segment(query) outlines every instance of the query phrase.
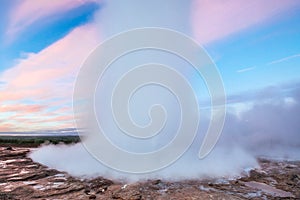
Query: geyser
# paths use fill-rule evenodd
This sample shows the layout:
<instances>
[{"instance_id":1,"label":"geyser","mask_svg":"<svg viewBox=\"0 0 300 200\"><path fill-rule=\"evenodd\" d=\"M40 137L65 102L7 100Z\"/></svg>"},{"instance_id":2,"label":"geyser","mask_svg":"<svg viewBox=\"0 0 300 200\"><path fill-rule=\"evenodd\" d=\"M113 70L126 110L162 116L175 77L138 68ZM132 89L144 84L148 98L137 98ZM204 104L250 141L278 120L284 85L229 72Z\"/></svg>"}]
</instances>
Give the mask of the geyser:
<instances>
[{"instance_id":1,"label":"geyser","mask_svg":"<svg viewBox=\"0 0 300 200\"><path fill-rule=\"evenodd\" d=\"M255 156L291 156L291 149L299 149L299 138L295 130L299 130L299 125L295 121L295 117L299 111L299 99L296 95L292 95L293 103L277 102L271 100L255 103L247 110L237 114L228 110L225 126L219 142L210 154L202 160L198 158L199 149L209 125L212 113L208 108L212 105L200 106L200 125L195 139L186 153L170 166L150 173L137 174L121 172L104 165L96 159L86 150L82 144L68 145L51 145L43 146L33 151L30 156L33 160L59 170L66 171L72 175L86 177L103 176L107 178L133 180L154 178L167 179L196 179L206 177L233 177L238 176L248 168L258 167ZM149 48L142 51L134 51L116 59L105 72L96 89L95 102L95 112L100 123L107 134L107 138L120 149L135 153L141 153L154 152L162 148L176 137L176 131L181 122L179 104L174 94L157 84L153 84L143 87L131 96L128 106L130 117L138 126L145 127L152 122L153 113L148 113L150 106L162 105L168 117L159 133L152 137L141 139L126 135L117 127L111 108L111 102L106 99L111 96L110 92L114 90L116 84L125 73L134 67L149 63L155 63L171 66L189 81L194 91L199 105L203 99L211 98L205 82L199 74L192 68L190 63L176 55L163 51L154 50ZM172 29L191 36L189 24L190 1L173 0L159 1L136 1L104 1L103 6L96 16L93 25L98 27L102 37L106 39L115 34L135 28L152 27L159 27ZM271 148L256 148L270 141L274 141ZM111 156L110 160L117 161L125 158ZM110 151L102 152L109 156L115 154ZM274 116L274 109L278 110L281 115ZM100 144L95 141L95 148ZM287 127L283 131L281 127ZM107 52L113 49L106 49Z\"/></svg>"}]
</instances>

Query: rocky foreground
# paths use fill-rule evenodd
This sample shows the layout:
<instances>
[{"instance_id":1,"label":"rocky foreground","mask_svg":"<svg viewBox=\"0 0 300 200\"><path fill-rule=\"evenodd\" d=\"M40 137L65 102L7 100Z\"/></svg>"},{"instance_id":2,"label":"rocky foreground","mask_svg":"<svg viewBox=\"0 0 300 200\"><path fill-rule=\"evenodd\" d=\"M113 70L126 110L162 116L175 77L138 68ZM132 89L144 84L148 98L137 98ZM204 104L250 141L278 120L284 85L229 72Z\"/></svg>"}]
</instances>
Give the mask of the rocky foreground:
<instances>
[{"instance_id":1,"label":"rocky foreground","mask_svg":"<svg viewBox=\"0 0 300 200\"><path fill-rule=\"evenodd\" d=\"M217 180L199 180L174 182L170 182L158 180L152 180L130 184L115 182L100 177L92 180L85 180L72 177L66 173L55 170L34 162L26 156L30 150L26 148L10 148L0 147L0 200L13 199L107 199L167 199L206 199L228 199L232 200L237 199L300 199L300 162L293 162L287 161L283 162L260 159L261 169L251 170L247 176L234 180L219 179Z\"/></svg>"}]
</instances>

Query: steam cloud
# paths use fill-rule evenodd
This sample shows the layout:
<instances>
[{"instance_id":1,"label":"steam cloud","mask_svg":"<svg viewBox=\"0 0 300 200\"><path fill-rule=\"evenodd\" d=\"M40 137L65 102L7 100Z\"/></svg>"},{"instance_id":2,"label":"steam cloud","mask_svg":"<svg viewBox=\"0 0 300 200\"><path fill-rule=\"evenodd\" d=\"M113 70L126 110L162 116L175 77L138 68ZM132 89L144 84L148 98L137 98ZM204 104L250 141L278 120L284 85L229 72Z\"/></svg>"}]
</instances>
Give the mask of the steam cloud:
<instances>
[{"instance_id":1,"label":"steam cloud","mask_svg":"<svg viewBox=\"0 0 300 200\"><path fill-rule=\"evenodd\" d=\"M68 172L73 175L89 177L102 176L114 179L120 179L133 180L154 178L169 179L192 179L210 177L233 177L238 176L247 169L251 168L258 167L256 160L257 156L263 156L275 159L285 159L300 160L300 145L299 130L300 126L297 120L300 112L300 90L296 89L287 97L274 96L269 98L255 96L258 102L243 99L243 103L250 101L252 105L250 109L240 112L236 114L229 108L223 132L219 142L209 156L201 160L197 157L202 136L199 134L192 146L179 160L169 167L153 173L141 175L122 174L104 166L90 155L80 143L71 146L65 145L50 145L44 146L32 152L30 157L34 160L53 168ZM282 95L281 89L277 88L279 95Z\"/></svg>"},{"instance_id":2,"label":"steam cloud","mask_svg":"<svg viewBox=\"0 0 300 200\"><path fill-rule=\"evenodd\" d=\"M229 100L235 102L228 105L228 112L223 132L218 143L209 156L202 160L198 159L199 146L203 140L203 134L207 128L210 112L204 109L201 110L201 124L199 132L194 142L186 153L176 162L167 168L148 174L135 175L117 172L103 165L89 154L81 144L69 145L51 145L43 146L32 152L30 156L33 160L59 170L66 171L72 175L89 177L100 176L115 179L135 180L152 178L169 179L194 179L204 177L231 177L238 176L248 168L258 167L256 156L268 156L279 158L300 159L300 142L299 131L300 125L297 121L300 110L300 92L295 89L286 93L286 88L277 88L267 89L270 96L263 96L257 93L251 97L245 95L229 97ZM95 17L101 28L104 38L128 29L149 26L161 27L174 29L184 33L190 35L189 20L189 12L190 6L189 2L178 0L154 1L143 1L135 0L130 2L112 1L103 4L103 8ZM150 151L157 148L157 144L162 145L168 142L178 123L178 119L172 117L167 125L169 136L160 138L149 145L133 145L119 138L117 134L112 136L112 140L119 145L134 151ZM154 103L155 98L147 98L145 107L132 105L133 109L138 110L132 115L135 120L140 119L134 116L148 111L144 110ZM193 73L189 71L182 71L180 64L172 57L165 61L170 65L177 65L177 69L188 77ZM167 97L161 96L166 107L172 110L176 103ZM194 90L202 92L203 85L198 87L198 83L193 82ZM127 59L122 61L127 65L132 65L131 61ZM105 78L111 83L115 74ZM158 88L148 88L148 95L153 93L151 91ZM178 114L178 110L174 109L175 113L167 113L171 116ZM242 110L240 105L245 105L248 109ZM149 57L154 52L148 52ZM148 122L138 121L142 124ZM171 10L170 5L174 6ZM111 125L106 123L109 128Z\"/></svg>"}]
</instances>

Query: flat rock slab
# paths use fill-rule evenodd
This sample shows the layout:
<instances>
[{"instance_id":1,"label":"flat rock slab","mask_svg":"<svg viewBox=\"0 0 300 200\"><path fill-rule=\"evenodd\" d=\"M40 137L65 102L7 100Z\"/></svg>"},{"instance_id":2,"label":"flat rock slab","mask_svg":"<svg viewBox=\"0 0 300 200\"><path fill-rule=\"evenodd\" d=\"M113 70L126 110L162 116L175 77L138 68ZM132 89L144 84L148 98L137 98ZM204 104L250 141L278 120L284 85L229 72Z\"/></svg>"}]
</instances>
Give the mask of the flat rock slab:
<instances>
[{"instance_id":1,"label":"flat rock slab","mask_svg":"<svg viewBox=\"0 0 300 200\"><path fill-rule=\"evenodd\" d=\"M290 192L287 192L276 188L271 186L264 183L262 183L254 181L249 181L251 182L245 182L245 185L248 187L250 187L256 190L259 190L263 192L271 195L276 197L289 198L287 197L294 198L296 197Z\"/></svg>"}]
</instances>

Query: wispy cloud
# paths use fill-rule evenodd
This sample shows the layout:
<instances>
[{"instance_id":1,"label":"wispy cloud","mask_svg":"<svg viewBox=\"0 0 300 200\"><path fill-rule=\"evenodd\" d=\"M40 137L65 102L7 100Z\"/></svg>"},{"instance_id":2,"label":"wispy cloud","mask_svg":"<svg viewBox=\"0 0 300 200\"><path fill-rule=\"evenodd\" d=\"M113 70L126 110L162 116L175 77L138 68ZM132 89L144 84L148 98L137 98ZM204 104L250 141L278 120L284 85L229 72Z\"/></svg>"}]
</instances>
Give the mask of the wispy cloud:
<instances>
[{"instance_id":1,"label":"wispy cloud","mask_svg":"<svg viewBox=\"0 0 300 200\"><path fill-rule=\"evenodd\" d=\"M239 73L241 73L254 70L256 68L254 65L253 67L249 67L237 70L236 72Z\"/></svg>"},{"instance_id":2,"label":"wispy cloud","mask_svg":"<svg viewBox=\"0 0 300 200\"><path fill-rule=\"evenodd\" d=\"M0 132L6 130L22 131L27 130L62 128L73 127L71 102L72 98L73 84L77 73L81 65L92 49L98 45L100 41L99 33L94 25L86 25L77 28L64 37L38 53L30 53L26 58L19 60L18 64L0 74L0 79L3 83L0 89ZM55 113L53 110L57 110Z\"/></svg>"},{"instance_id":3,"label":"wispy cloud","mask_svg":"<svg viewBox=\"0 0 300 200\"><path fill-rule=\"evenodd\" d=\"M289 56L286 57L271 61L272 62L267 63L267 65L271 65L283 62L294 58L300 57L300 54L297 54Z\"/></svg>"},{"instance_id":4,"label":"wispy cloud","mask_svg":"<svg viewBox=\"0 0 300 200\"><path fill-rule=\"evenodd\" d=\"M29 105L23 104L20 104L16 105L1 105L0 108L0 113L7 112L37 112L41 111L44 107L45 106L37 105Z\"/></svg>"},{"instance_id":5,"label":"wispy cloud","mask_svg":"<svg viewBox=\"0 0 300 200\"><path fill-rule=\"evenodd\" d=\"M280 13L287 11L296 7L300 7L300 1L296 0L254 0L250 1L232 0L227 0L225 4L223 0L195 0L192 6L192 25L196 39L200 42L206 44L218 40L235 33L250 27L257 24L263 23L267 21L271 21L276 20L277 17L280 17Z\"/></svg>"},{"instance_id":6,"label":"wispy cloud","mask_svg":"<svg viewBox=\"0 0 300 200\"><path fill-rule=\"evenodd\" d=\"M19 2L11 12L7 31L6 33L10 39L16 36L20 32L22 31L30 25L39 20L43 18L51 16L58 13L62 13L75 8L83 5L90 2L95 2L98 0L46 0L40 1L24 0Z\"/></svg>"}]
</instances>

